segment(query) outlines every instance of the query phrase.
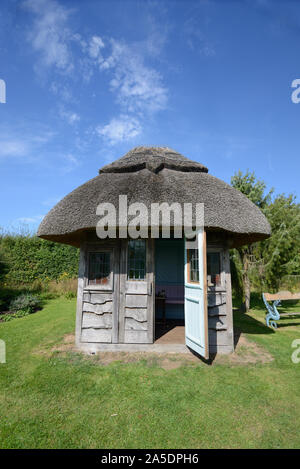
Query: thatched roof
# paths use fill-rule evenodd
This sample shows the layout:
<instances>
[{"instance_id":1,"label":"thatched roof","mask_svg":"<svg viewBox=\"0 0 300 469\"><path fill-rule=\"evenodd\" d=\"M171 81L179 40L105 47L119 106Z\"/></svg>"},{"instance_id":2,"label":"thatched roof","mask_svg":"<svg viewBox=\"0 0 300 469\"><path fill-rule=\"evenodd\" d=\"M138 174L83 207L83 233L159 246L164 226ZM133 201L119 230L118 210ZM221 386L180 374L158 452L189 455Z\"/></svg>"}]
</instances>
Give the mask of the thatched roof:
<instances>
[{"instance_id":1,"label":"thatched roof","mask_svg":"<svg viewBox=\"0 0 300 469\"><path fill-rule=\"evenodd\" d=\"M162 147L137 147L118 160L100 169L98 176L90 180L70 193L55 206L42 221L37 234L43 238L78 246L86 230L94 230L99 219L95 212L99 203L108 202L113 203L117 209L119 202L119 195L127 195L129 204L136 202L142 202L150 209L151 203L155 202L159 203L166 202L170 204L175 202L184 203L204 203L206 229L226 233L233 246L244 244L263 239L270 235L270 225L260 210L243 194L224 182L211 175L207 174L207 168L199 163L188 159L171 149Z\"/></svg>"},{"instance_id":2,"label":"thatched roof","mask_svg":"<svg viewBox=\"0 0 300 469\"><path fill-rule=\"evenodd\" d=\"M146 168L150 171L157 173L164 168L185 172L208 172L208 169L200 163L189 159L167 147L136 147L121 158L106 166L102 167L99 171L99 173L122 173L135 172Z\"/></svg>"}]
</instances>

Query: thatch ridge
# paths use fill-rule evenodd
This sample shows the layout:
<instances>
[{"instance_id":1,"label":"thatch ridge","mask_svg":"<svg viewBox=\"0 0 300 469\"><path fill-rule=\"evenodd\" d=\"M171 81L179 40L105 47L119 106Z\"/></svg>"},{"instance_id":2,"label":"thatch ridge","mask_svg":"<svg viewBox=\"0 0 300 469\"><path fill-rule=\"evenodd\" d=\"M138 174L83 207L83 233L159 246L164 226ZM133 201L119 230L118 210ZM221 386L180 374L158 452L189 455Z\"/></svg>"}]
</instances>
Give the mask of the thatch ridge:
<instances>
[{"instance_id":1,"label":"thatch ridge","mask_svg":"<svg viewBox=\"0 0 300 469\"><path fill-rule=\"evenodd\" d=\"M99 173L107 173L130 172L138 171L146 168L153 172L159 172L164 168L188 172L192 171L201 172L208 172L208 169L200 163L189 159L168 147L151 147L139 146L141 147L136 147L131 150L121 158L103 167L99 171Z\"/></svg>"}]
</instances>

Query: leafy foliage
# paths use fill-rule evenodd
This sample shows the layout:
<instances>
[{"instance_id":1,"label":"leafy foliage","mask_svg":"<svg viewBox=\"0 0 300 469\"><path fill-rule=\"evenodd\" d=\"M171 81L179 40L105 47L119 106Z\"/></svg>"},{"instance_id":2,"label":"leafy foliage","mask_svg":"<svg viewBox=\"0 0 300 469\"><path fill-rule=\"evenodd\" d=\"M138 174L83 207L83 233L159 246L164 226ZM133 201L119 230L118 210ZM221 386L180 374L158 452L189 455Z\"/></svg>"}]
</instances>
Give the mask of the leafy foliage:
<instances>
[{"instance_id":1,"label":"leafy foliage","mask_svg":"<svg viewBox=\"0 0 300 469\"><path fill-rule=\"evenodd\" d=\"M248 310L250 306L250 297L251 287L261 291L277 291L283 285L290 290L300 288L299 282L293 281L294 277L300 279L300 206L294 195L279 194L273 197L273 189L266 193L266 184L262 181L256 179L255 174L248 171L243 175L240 171L232 177L231 182L234 187L242 192L261 209L269 221L272 231L271 237L259 243L233 250L232 255L232 262L235 268L235 280L236 294L243 297L244 309Z\"/></svg>"},{"instance_id":2,"label":"leafy foliage","mask_svg":"<svg viewBox=\"0 0 300 469\"><path fill-rule=\"evenodd\" d=\"M30 314L28 311L24 310L21 310L17 312L12 314L11 313L7 313L0 316L1 322L8 322L14 319L21 318L29 315Z\"/></svg>"},{"instance_id":3,"label":"leafy foliage","mask_svg":"<svg viewBox=\"0 0 300 469\"><path fill-rule=\"evenodd\" d=\"M26 294L22 294L18 296L18 297L11 301L10 306L10 310L16 313L20 313L21 312L25 313L30 314L37 310L40 307L41 303L40 299L36 296L28 293Z\"/></svg>"},{"instance_id":4,"label":"leafy foliage","mask_svg":"<svg viewBox=\"0 0 300 469\"><path fill-rule=\"evenodd\" d=\"M231 185L240 191L245 195L257 206L261 209L264 209L271 201L271 197L275 189L271 189L268 193L265 193L266 185L264 181L257 179L254 172L250 173L249 170L243 175L242 171L237 171L231 179Z\"/></svg>"},{"instance_id":5,"label":"leafy foliage","mask_svg":"<svg viewBox=\"0 0 300 469\"><path fill-rule=\"evenodd\" d=\"M285 276L299 276L300 272L300 204L296 202L295 196L291 195L287 196L280 194L266 207L264 211L271 225L272 231L272 235L269 239L257 244L254 249L255 258L261 260L261 267L254 274L254 284L277 290L278 290Z\"/></svg>"},{"instance_id":6,"label":"leafy foliage","mask_svg":"<svg viewBox=\"0 0 300 469\"><path fill-rule=\"evenodd\" d=\"M0 279L4 283L11 285L26 285L31 284L37 280L48 281L55 280L59 280L62 275L68 278L72 278L77 277L79 253L77 248L44 240L32 235L15 235L9 234L0 237Z\"/></svg>"},{"instance_id":7,"label":"leafy foliage","mask_svg":"<svg viewBox=\"0 0 300 469\"><path fill-rule=\"evenodd\" d=\"M248 170L244 176L240 170L231 179L231 185L242 192L245 195L259 208L263 210L267 207L271 200L273 189L267 193L265 193L266 189L266 184L262 181L256 179L254 172L250 173ZM251 264L250 263L253 258L253 245L241 247L235 251L233 258L235 262L236 269L239 273L240 283L237 285L240 287L237 292L237 295L242 297L242 306L245 311L250 310L250 298L251 294L250 271Z\"/></svg>"}]
</instances>

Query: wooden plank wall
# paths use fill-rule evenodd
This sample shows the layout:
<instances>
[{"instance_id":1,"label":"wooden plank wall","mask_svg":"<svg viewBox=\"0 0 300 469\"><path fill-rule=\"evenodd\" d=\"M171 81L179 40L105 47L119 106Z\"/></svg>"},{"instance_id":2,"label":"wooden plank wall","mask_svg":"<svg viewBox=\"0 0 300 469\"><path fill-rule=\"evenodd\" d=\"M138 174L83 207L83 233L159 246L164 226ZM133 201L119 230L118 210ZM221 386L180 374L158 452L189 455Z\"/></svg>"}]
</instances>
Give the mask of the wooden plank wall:
<instances>
[{"instance_id":1,"label":"wooden plank wall","mask_svg":"<svg viewBox=\"0 0 300 469\"><path fill-rule=\"evenodd\" d=\"M113 292L105 293L91 290L89 291L84 291L83 297L82 314L82 323L81 342L95 342L112 343L113 316L112 314L113 310Z\"/></svg>"},{"instance_id":2,"label":"wooden plank wall","mask_svg":"<svg viewBox=\"0 0 300 469\"><path fill-rule=\"evenodd\" d=\"M233 352L234 348L233 319L232 321L232 299L229 251L227 250L221 250L221 267L223 271L222 276L222 285L217 291L209 290L207 295L208 307L208 320L209 342L209 347L210 353L229 353Z\"/></svg>"},{"instance_id":3,"label":"wooden plank wall","mask_svg":"<svg viewBox=\"0 0 300 469\"><path fill-rule=\"evenodd\" d=\"M119 281L119 240L99 240L96 242L86 242L81 246L79 272L77 304L76 337L76 342L93 343L118 343L118 313ZM102 249L108 249L112 251L112 277L111 288L88 285L87 271L88 267L88 252L97 251Z\"/></svg>"},{"instance_id":4,"label":"wooden plank wall","mask_svg":"<svg viewBox=\"0 0 300 469\"><path fill-rule=\"evenodd\" d=\"M120 286L120 342L129 343L153 343L153 322L154 300L154 284L153 286L154 275L153 271L154 267L154 244L153 240L147 239L146 264L146 277L145 281L133 281L127 279L127 255L126 242L124 242L122 247L123 265Z\"/></svg>"},{"instance_id":5,"label":"wooden plank wall","mask_svg":"<svg viewBox=\"0 0 300 469\"><path fill-rule=\"evenodd\" d=\"M81 246L79 272L77 304L76 335L77 344L84 343L153 343L153 335L154 287L153 288L154 275L153 271L154 267L154 245L153 240L148 240L146 269L147 273L145 281L132 281L127 279L127 240L109 240L103 241L99 240L91 242L86 242ZM100 249L113 249L113 288L109 291L98 287L94 288L88 285L87 272L88 252Z\"/></svg>"},{"instance_id":6,"label":"wooden plank wall","mask_svg":"<svg viewBox=\"0 0 300 469\"><path fill-rule=\"evenodd\" d=\"M148 343L148 318L147 311L148 295L147 282L134 282L126 281L125 301L124 308L124 343Z\"/></svg>"}]
</instances>

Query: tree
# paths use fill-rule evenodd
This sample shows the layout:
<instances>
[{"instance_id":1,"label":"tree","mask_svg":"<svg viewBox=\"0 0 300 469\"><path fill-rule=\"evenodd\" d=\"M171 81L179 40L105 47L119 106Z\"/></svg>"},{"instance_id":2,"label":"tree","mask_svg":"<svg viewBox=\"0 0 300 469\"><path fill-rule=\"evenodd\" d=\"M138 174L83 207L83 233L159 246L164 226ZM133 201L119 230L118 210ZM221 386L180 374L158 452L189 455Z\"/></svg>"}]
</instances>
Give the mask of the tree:
<instances>
[{"instance_id":1,"label":"tree","mask_svg":"<svg viewBox=\"0 0 300 469\"><path fill-rule=\"evenodd\" d=\"M272 236L268 239L255 245L255 254L257 258L262 259L262 268L260 273L259 280L263 287L274 290L278 290L282 281L285 276L300 276L300 204L296 202L296 197L292 194L287 196L282 193L274 198L272 202L265 207L264 212L270 223L272 231Z\"/></svg>"},{"instance_id":2,"label":"tree","mask_svg":"<svg viewBox=\"0 0 300 469\"><path fill-rule=\"evenodd\" d=\"M266 208L270 204L273 191L273 189L266 193L266 185L262 180L256 179L255 173L247 171L244 175L240 170L231 178L231 185L238 190L239 190L245 195L258 207L264 212ZM239 267L241 271L242 285L242 307L245 312L249 311L250 307L251 291L250 273L251 265L255 264L254 253L254 245L239 247L236 251L238 255L240 263L236 262L237 268Z\"/></svg>"}]
</instances>

